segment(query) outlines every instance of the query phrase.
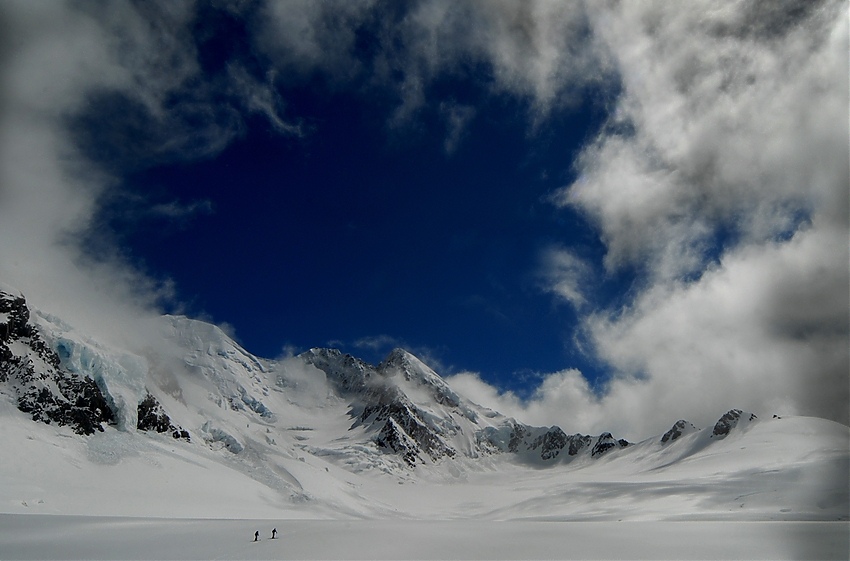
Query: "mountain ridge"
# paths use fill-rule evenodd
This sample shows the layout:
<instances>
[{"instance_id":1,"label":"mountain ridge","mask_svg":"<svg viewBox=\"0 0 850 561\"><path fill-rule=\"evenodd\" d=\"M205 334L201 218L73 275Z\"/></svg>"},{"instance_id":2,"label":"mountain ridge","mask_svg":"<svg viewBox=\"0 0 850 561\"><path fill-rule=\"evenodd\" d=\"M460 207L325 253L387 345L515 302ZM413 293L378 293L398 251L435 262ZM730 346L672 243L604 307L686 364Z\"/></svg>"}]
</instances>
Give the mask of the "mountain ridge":
<instances>
[{"instance_id":1,"label":"mountain ridge","mask_svg":"<svg viewBox=\"0 0 850 561\"><path fill-rule=\"evenodd\" d=\"M751 433L772 435L778 425L737 409L729 410L712 426L701 429L680 419L666 433L632 443L606 432L596 435L568 434L559 427L533 427L468 400L416 356L402 349L394 349L376 366L335 349L314 348L300 355L272 361L253 356L214 325L179 316L164 316L158 321L162 342L139 353L104 345L50 314L29 310L23 296L0 292L0 398L18 411L2 415L34 420L41 426L76 432L95 463L129 462L127 449L164 450L198 463L241 474L270 492L288 508L306 508L355 516L388 514L385 489L373 490L372 478L417 485L474 480L493 474L545 474L549 478L604 476L612 469L631 478L659 470L670 472L694 462L709 465L718 454L739 458L733 443ZM803 453L792 449L788 460L769 455L769 463L804 462ZM59 404L78 413L57 417L44 413ZM7 437L15 441L22 430L47 435L42 429L23 428ZM849 428L827 430L829 443ZM79 388L56 380L85 381Z\"/></svg>"},{"instance_id":2,"label":"mountain ridge","mask_svg":"<svg viewBox=\"0 0 850 561\"><path fill-rule=\"evenodd\" d=\"M563 462L584 452L594 459L613 449L623 449L633 444L606 431L596 436L565 433L559 426L533 427L460 397L439 375L408 350L393 348L382 362L375 366L337 349L314 348L295 357L322 372L338 398L348 399L350 429L361 428L371 435L371 440L382 451L401 456L409 466L456 456L459 450L468 459L496 453L514 454L518 459L546 464L560 457ZM61 337L46 337L57 349L50 348L39 335L45 324L29 323L30 313L23 296L0 291L0 313L6 313L5 321L0 321L0 375L7 386L22 374L13 374L14 367L29 363L31 369L49 370L53 380L84 380L74 388L31 386L18 401L35 420L69 423L78 433L89 434L122 417L134 419L137 430L176 434L188 440L190 432L172 423L167 407L152 393L146 378L139 393L134 416L109 379L102 374L105 366L89 361L92 372L85 372L83 366L69 367L74 355L70 341ZM248 410L269 421L276 416L261 397L232 375L234 363L243 374L266 373L278 368L275 362L253 356L215 326L181 316L163 316L172 336L184 351L183 361L189 370L199 370L224 396L212 399L219 406L237 410ZM78 419L47 415L48 405L63 401L90 408L85 419L77 412ZM722 437L735 428L743 412L734 408L722 416L714 426L713 437ZM194 432L207 433L205 439L230 438L207 422L195 426ZM660 439L674 441L690 423L681 419ZM13 391L35 378L45 378L45 372L28 372L23 383L11 383ZM32 347L22 356L13 355L9 342ZM200 359L205 356L217 359L215 365ZM261 385L260 394L268 395L269 389ZM748 413L750 422L757 417ZM253 375L248 381L258 382ZM60 322L61 330L68 325Z\"/></svg>"}]
</instances>

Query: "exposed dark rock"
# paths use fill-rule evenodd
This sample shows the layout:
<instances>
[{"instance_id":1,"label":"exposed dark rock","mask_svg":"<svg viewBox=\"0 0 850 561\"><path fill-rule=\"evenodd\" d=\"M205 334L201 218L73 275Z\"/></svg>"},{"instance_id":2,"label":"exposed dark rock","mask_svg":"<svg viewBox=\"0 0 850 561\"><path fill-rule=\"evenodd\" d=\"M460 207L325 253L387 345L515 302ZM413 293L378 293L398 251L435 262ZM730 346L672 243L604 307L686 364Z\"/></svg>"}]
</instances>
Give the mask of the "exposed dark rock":
<instances>
[{"instance_id":1,"label":"exposed dark rock","mask_svg":"<svg viewBox=\"0 0 850 561\"><path fill-rule=\"evenodd\" d=\"M115 423L115 417L98 385L91 378L63 369L59 355L44 342L37 329L30 321L30 313L24 298L0 292L0 313L5 313L6 321L0 324L0 380L16 398L19 410L31 415L33 420L49 424L54 422L61 426L69 425L76 433L87 435L103 430L102 423ZM16 355L9 346L16 341L26 350Z\"/></svg>"},{"instance_id":2,"label":"exposed dark rock","mask_svg":"<svg viewBox=\"0 0 850 561\"><path fill-rule=\"evenodd\" d=\"M673 427L664 434L661 439L662 443L671 442L679 438L687 430L691 429L695 430L695 427L689 422L685 420L678 420L673 426Z\"/></svg>"},{"instance_id":3,"label":"exposed dark rock","mask_svg":"<svg viewBox=\"0 0 850 561\"><path fill-rule=\"evenodd\" d=\"M156 398L152 395L149 392L138 406L138 414L137 429L144 431L152 430L161 433L170 433L176 440L181 438L190 441L190 436L188 432L172 423L170 418Z\"/></svg>"},{"instance_id":4,"label":"exposed dark rock","mask_svg":"<svg viewBox=\"0 0 850 561\"><path fill-rule=\"evenodd\" d=\"M380 447L391 451L400 455L408 465L414 466L417 460L421 459L419 455L419 445L403 431L392 419L388 419L383 428L374 439L375 443Z\"/></svg>"},{"instance_id":5,"label":"exposed dark rock","mask_svg":"<svg viewBox=\"0 0 850 561\"><path fill-rule=\"evenodd\" d=\"M462 430L453 417L472 419L471 409L463 404L461 399L439 376L410 353L401 349L394 349L381 364L375 367L337 350L325 349L312 349L301 356L306 362L322 370L338 394L355 400L350 415L355 421L354 426L367 426L373 431L373 441L388 452L400 454L410 466L426 455L434 460L455 456L457 452L448 442ZM476 448L471 454L515 453L525 461L550 462L574 456L593 446L592 455L599 456L610 448L630 446L627 441L614 439L610 434L595 443L593 437L579 434L567 435L558 427L545 428L528 426L511 419L505 419L503 426L489 426L477 430L474 439ZM425 411L411 401L401 388L412 384L429 394L434 405L441 408L442 412L429 409Z\"/></svg>"},{"instance_id":6,"label":"exposed dark rock","mask_svg":"<svg viewBox=\"0 0 850 561\"><path fill-rule=\"evenodd\" d=\"M508 451L512 453L518 452L520 446L528 435L530 431L526 426L513 422L512 425L512 430L508 446Z\"/></svg>"},{"instance_id":7,"label":"exposed dark rock","mask_svg":"<svg viewBox=\"0 0 850 561\"><path fill-rule=\"evenodd\" d=\"M375 370L380 374L386 377L400 373L408 381L416 379L420 385L424 386L438 404L451 407L459 407L460 399L442 379L427 366L410 353L397 347L387 357Z\"/></svg>"},{"instance_id":8,"label":"exposed dark rock","mask_svg":"<svg viewBox=\"0 0 850 561\"><path fill-rule=\"evenodd\" d=\"M445 456L452 457L456 454L455 450L445 443L435 429L423 420L424 414L402 394L388 391L385 399L376 404L365 407L360 417L360 422L373 424L383 423L376 441L380 446L382 442L389 443L395 443L398 449L392 445L382 446L397 452L405 450L404 454L409 456L408 450L410 446L407 442L402 447L396 433L403 431L410 441L416 444L420 451L427 453L432 459L436 460Z\"/></svg>"},{"instance_id":9,"label":"exposed dark rock","mask_svg":"<svg viewBox=\"0 0 850 561\"><path fill-rule=\"evenodd\" d=\"M453 457L457 452L443 439L460 429L448 420L443 420L442 424L427 421L429 417L420 409L397 387L389 382L388 378L399 373L409 380L414 375L411 356L404 352L394 352L377 368L351 356L334 349L312 349L300 356L307 362L325 372L326 377L340 394L354 398L361 406L353 408L350 413L355 420L355 425L369 425L376 431L373 439L381 448L401 455L410 466L424 453L435 461L443 457ZM443 388L433 382L430 376L423 376L419 382L430 387L430 391L438 401L451 407L453 394L447 387Z\"/></svg>"},{"instance_id":10,"label":"exposed dark rock","mask_svg":"<svg viewBox=\"0 0 850 561\"><path fill-rule=\"evenodd\" d=\"M726 436L740 417L742 410L733 409L726 413L718 420L713 429L712 436Z\"/></svg>"},{"instance_id":11,"label":"exposed dark rock","mask_svg":"<svg viewBox=\"0 0 850 561\"><path fill-rule=\"evenodd\" d=\"M596 457L604 453L617 445L613 437L610 432L605 432L599 436L596 443L593 448L591 454L592 457Z\"/></svg>"},{"instance_id":12,"label":"exposed dark rock","mask_svg":"<svg viewBox=\"0 0 850 561\"><path fill-rule=\"evenodd\" d=\"M566 445L569 438L559 427L553 427L532 442L531 449L541 448L540 458L544 460L548 460L553 459L559 455L561 451Z\"/></svg>"},{"instance_id":13,"label":"exposed dark rock","mask_svg":"<svg viewBox=\"0 0 850 561\"><path fill-rule=\"evenodd\" d=\"M570 437L570 443L568 452L570 456L576 456L580 451L588 446L592 443L592 437L587 435L575 434Z\"/></svg>"},{"instance_id":14,"label":"exposed dark rock","mask_svg":"<svg viewBox=\"0 0 850 561\"><path fill-rule=\"evenodd\" d=\"M711 437L725 437L738 423L744 413L738 409L732 409L720 418L715 425ZM750 422L758 418L753 414L749 414L748 419Z\"/></svg>"},{"instance_id":15,"label":"exposed dark rock","mask_svg":"<svg viewBox=\"0 0 850 561\"><path fill-rule=\"evenodd\" d=\"M610 432L605 432L598 437L597 441L592 450L591 455L593 457L597 457L607 452L613 448L624 448L632 444L624 439L614 439Z\"/></svg>"},{"instance_id":16,"label":"exposed dark rock","mask_svg":"<svg viewBox=\"0 0 850 561\"><path fill-rule=\"evenodd\" d=\"M343 354L337 349L322 349L316 348L299 355L306 362L325 372L327 379L341 395L361 394L367 391L369 382L376 373L373 367L367 363L348 354Z\"/></svg>"}]
</instances>

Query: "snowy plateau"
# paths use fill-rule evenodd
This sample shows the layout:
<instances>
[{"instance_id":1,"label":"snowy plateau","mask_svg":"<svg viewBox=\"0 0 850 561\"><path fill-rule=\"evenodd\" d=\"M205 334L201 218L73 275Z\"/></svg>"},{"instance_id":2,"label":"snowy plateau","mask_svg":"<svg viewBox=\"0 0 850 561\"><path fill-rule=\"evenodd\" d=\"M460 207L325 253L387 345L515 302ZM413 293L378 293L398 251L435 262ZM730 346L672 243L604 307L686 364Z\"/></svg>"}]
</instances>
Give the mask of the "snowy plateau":
<instances>
[{"instance_id":1,"label":"snowy plateau","mask_svg":"<svg viewBox=\"0 0 850 561\"><path fill-rule=\"evenodd\" d=\"M377 367L330 348L273 361L253 356L214 325L183 317L163 316L133 345L119 347L77 330L63 319L31 307L22 294L0 290L0 559L610 559L848 559L850 428L822 418L775 416L770 412L719 411L716 424L701 428L672 418L669 431L635 443L610 434L570 434L558 427L533 427L469 401L414 355L397 348Z\"/></svg>"}]
</instances>

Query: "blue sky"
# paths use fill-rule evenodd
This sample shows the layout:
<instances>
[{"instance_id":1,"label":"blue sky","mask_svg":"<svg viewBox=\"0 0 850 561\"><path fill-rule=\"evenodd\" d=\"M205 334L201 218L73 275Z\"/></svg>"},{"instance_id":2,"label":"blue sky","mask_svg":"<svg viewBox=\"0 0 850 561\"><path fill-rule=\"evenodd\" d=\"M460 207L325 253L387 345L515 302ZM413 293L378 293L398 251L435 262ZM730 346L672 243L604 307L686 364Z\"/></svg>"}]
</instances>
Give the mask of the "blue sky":
<instances>
[{"instance_id":1,"label":"blue sky","mask_svg":"<svg viewBox=\"0 0 850 561\"><path fill-rule=\"evenodd\" d=\"M377 363L396 345L423 355L446 374L473 369L501 387L528 394L540 380L537 375L569 366L580 368L591 380L607 371L570 341L580 335L574 307L557 302L545 287L543 257L550 248L565 245L599 267L605 249L588 218L570 208L557 208L551 196L576 178L572 159L598 132L607 115L617 82L591 89L565 107L553 107L541 122L534 122L532 100L487 91L492 71L486 67L438 79L424 90L422 103L402 122L391 121L399 95L385 84L366 86L369 70L343 84L331 84L319 72L272 82L281 115L298 133L281 134L264 115L245 118L235 139L211 156L187 158L178 151L147 159L125 146L145 143L143 119L120 96L77 116L72 128L94 161L121 174L121 184L100 215L129 257L153 277L175 282L176 297L166 308L228 324L244 347L262 356L273 357L318 346L334 346ZM202 69L197 79L210 82L235 63L249 71L263 71L262 55L255 52L244 21L222 16L227 11L201 10L192 37ZM621 276L601 278L586 297L602 308L615 297L607 285L629 283ZM365 24L358 29L365 42L375 43L380 26ZM447 106L462 108L462 123L453 123ZM366 69L373 60L354 52L353 58ZM146 216L141 206L163 209ZM122 136L120 149L113 145L116 134Z\"/></svg>"},{"instance_id":2,"label":"blue sky","mask_svg":"<svg viewBox=\"0 0 850 561\"><path fill-rule=\"evenodd\" d=\"M217 2L7 2L0 8L7 41L0 46L0 235L13 242L0 246L0 281L20 288L34 304L103 339L144 353L143 321L164 312L184 313L223 325L253 353L271 358L317 346L334 346L376 363L395 345L417 353L476 401L530 422L589 432L621 428L645 436L679 418L707 424L731 407L848 420L848 243L848 50L846 4L838 0L781 3L631 3L420 0L405 2L221 1Z\"/></svg>"},{"instance_id":3,"label":"blue sky","mask_svg":"<svg viewBox=\"0 0 850 561\"><path fill-rule=\"evenodd\" d=\"M388 129L386 112L365 96L324 91L321 85L280 92L285 99L305 99L287 106L309 131L297 138L274 134L260 118L248 124L245 134L212 159L157 165L129 176L126 197L154 198L150 202L198 209L175 228L165 216L125 220L119 198L117 212L105 211L112 227L122 235L130 252L155 274L173 279L186 311L231 324L244 346L263 356L278 356L286 344L300 350L330 344L377 362L395 345L407 346L452 369L476 369L500 384L515 388L514 372L550 372L566 365L591 364L566 341L577 333L573 307L559 304L541 286L542 253L553 245L567 244L598 264L604 249L587 220L575 211L557 208L548 198L572 178L571 157L600 124L604 109L592 100L529 132L526 104L504 99L484 100L451 153L444 148L446 131L436 107L422 107L410 123ZM465 80L444 86L448 92L469 88ZM603 291L595 289L590 297L604 301Z\"/></svg>"}]
</instances>

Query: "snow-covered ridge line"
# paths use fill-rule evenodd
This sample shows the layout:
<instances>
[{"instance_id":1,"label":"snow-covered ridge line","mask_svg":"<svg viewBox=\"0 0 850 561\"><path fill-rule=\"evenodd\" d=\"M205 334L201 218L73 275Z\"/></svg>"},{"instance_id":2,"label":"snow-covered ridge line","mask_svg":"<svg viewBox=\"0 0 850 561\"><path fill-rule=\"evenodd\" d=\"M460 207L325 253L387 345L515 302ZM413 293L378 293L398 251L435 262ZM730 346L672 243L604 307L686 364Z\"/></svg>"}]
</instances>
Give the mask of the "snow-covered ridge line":
<instances>
[{"instance_id":1,"label":"snow-covered ridge line","mask_svg":"<svg viewBox=\"0 0 850 561\"><path fill-rule=\"evenodd\" d=\"M26 363L31 370L26 380L52 378L52 385L36 384L23 391L22 374L2 375L9 394L17 395L19 408L33 414L33 419L70 425L83 435L102 429L101 422L113 422L119 430L155 431L191 441L191 434L201 434L205 442L239 455L246 447L235 422L204 418L191 422L180 409L203 409L201 402L187 402L183 391L203 378L207 400L222 408L240 412L250 420L274 426L277 414L266 398L274 390L284 392L291 387L285 366L250 354L214 325L180 316L163 316L164 348L141 356L128 351L107 348L75 332L66 322L48 314L38 314L32 323L24 297L0 292L1 333L3 338L5 372L11 372L13 364ZM335 397L348 403L348 433L356 433L361 443L400 458L409 466L438 463L447 458L473 459L507 453L517 461L542 466L569 463L577 459L596 458L632 445L606 432L596 436L578 434L568 435L558 427L532 427L482 407L457 394L438 374L411 353L396 348L376 367L338 350L314 348L298 357L300 369L314 367L313 375L323 375ZM88 418L77 409L63 415L42 413L50 403L82 403L94 400ZM724 436L737 425L741 411L732 410L718 421L713 436ZM675 441L681 420L663 440ZM184 425L171 419L174 414L187 420ZM8 347L13 341L17 356ZM73 390L66 380L75 380Z\"/></svg>"},{"instance_id":2,"label":"snow-covered ridge line","mask_svg":"<svg viewBox=\"0 0 850 561\"><path fill-rule=\"evenodd\" d=\"M801 418L763 418L733 409L702 430L681 419L667 433L631 444L608 433L597 435L568 434L557 427L532 427L471 402L414 355L398 348L376 367L337 350L315 348L302 355L279 360L256 358L211 324L176 316L161 317L157 334L135 350L106 345L50 314L28 309L22 296L0 293L0 448L20 451L0 464L0 512L94 513L151 516L278 516L282 510L296 517L341 518L375 517L603 519L648 518L836 520L847 510L848 428L825 420ZM133 502L109 499L132 492ZM98 481L98 489L91 491L90 478ZM105 499L91 502L87 493ZM39 399L21 401L22 394Z\"/></svg>"}]
</instances>

